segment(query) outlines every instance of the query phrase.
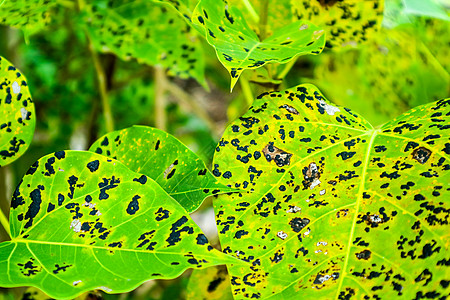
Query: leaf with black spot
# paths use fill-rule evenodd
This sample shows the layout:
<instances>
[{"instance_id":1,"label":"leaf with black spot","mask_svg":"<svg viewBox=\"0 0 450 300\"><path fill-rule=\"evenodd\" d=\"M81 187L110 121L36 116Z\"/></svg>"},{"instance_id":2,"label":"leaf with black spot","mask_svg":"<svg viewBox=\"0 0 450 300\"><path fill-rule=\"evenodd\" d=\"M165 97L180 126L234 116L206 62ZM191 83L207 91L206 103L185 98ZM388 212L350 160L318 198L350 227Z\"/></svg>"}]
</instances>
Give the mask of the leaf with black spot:
<instances>
[{"instance_id":1,"label":"leaf with black spot","mask_svg":"<svg viewBox=\"0 0 450 300\"><path fill-rule=\"evenodd\" d=\"M221 140L220 151L216 151L213 163L217 174L232 172L233 177L220 177L221 183L238 187L246 192L223 195L214 200L219 236L224 251L251 264L251 266L228 266L235 298L294 299L300 294L303 298L336 299L353 295L357 298L373 298L380 293L387 298L405 297L413 299L432 292L442 297L447 292L440 282L446 279L449 245L445 242L449 239L448 221L450 217L450 137L450 99L445 99L415 108L378 128L374 128L364 119L350 110L329 102L314 85L306 84L278 92L266 93L257 98L247 113L230 124ZM269 155L266 160L252 154L264 150L267 154L286 153L290 155L288 164L279 164ZM244 153L252 153L244 162L242 158Z\"/></svg>"},{"instance_id":2,"label":"leaf with black spot","mask_svg":"<svg viewBox=\"0 0 450 300\"><path fill-rule=\"evenodd\" d=\"M41 158L23 178L13 195L10 216L11 241L0 243L0 287L36 286L53 298L73 298L86 291L100 289L110 293L126 292L151 279L174 279L189 268L199 269L220 264L235 263L239 261L216 250L210 245L201 230L190 218L187 212L155 182L150 178L144 183L134 179L144 176L130 170L120 162L91 152L65 151L64 158L60 152ZM52 166L56 173L44 175L48 170L44 163L58 156ZM89 167L91 162L98 162L98 168L92 173Z\"/></svg>"},{"instance_id":3,"label":"leaf with black spot","mask_svg":"<svg viewBox=\"0 0 450 300\"><path fill-rule=\"evenodd\" d=\"M199 157L176 138L159 129L141 126L135 126L109 133L99 139L90 147L90 151L114 158L120 161L133 171L143 174L154 180L171 196L176 200L189 212L195 211L201 204L206 197L217 194L236 191L231 188L218 182Z\"/></svg>"},{"instance_id":4,"label":"leaf with black spot","mask_svg":"<svg viewBox=\"0 0 450 300\"><path fill-rule=\"evenodd\" d=\"M32 140L36 123L34 103L31 97L26 78L23 74L4 58L0 56L0 152L0 167L11 163L21 156L28 148Z\"/></svg>"},{"instance_id":5,"label":"leaf with black spot","mask_svg":"<svg viewBox=\"0 0 450 300\"><path fill-rule=\"evenodd\" d=\"M204 34L209 44L215 48L219 60L231 74L231 90L235 85L244 69L256 69L267 63L286 63L300 55L311 54L318 54L322 51L325 41L324 33L321 28L306 21L297 21L277 30L270 36L261 41L256 33L251 29L240 9L223 0L201 0L194 11L192 21L196 28Z\"/></svg>"}]
</instances>

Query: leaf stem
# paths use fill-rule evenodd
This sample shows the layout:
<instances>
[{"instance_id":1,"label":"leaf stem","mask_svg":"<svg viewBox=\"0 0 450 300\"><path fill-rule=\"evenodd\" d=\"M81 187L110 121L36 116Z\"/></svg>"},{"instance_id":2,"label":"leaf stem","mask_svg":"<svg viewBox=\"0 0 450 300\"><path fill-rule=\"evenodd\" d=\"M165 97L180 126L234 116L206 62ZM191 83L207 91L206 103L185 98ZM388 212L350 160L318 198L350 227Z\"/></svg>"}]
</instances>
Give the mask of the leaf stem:
<instances>
[{"instance_id":1,"label":"leaf stem","mask_svg":"<svg viewBox=\"0 0 450 300\"><path fill-rule=\"evenodd\" d=\"M211 130L216 136L219 134L218 129L214 121L208 114L204 107L203 107L194 99L187 93L177 85L169 81L166 81L166 87L169 92L180 102L186 105L189 111L193 113L206 123Z\"/></svg>"},{"instance_id":2,"label":"leaf stem","mask_svg":"<svg viewBox=\"0 0 450 300\"><path fill-rule=\"evenodd\" d=\"M11 236L9 222L2 210L0 208L0 222L2 226L8 235L10 238Z\"/></svg>"},{"instance_id":3,"label":"leaf stem","mask_svg":"<svg viewBox=\"0 0 450 300\"><path fill-rule=\"evenodd\" d=\"M251 87L247 79L243 76L241 76L240 81L241 86L244 96L245 99L248 106L249 107L251 106L254 100L253 91L252 93Z\"/></svg>"},{"instance_id":4,"label":"leaf stem","mask_svg":"<svg viewBox=\"0 0 450 300\"><path fill-rule=\"evenodd\" d=\"M446 81L448 81L450 76L450 75L447 71L442 65L431 52L427 46L422 42L420 42L422 47L427 55L431 63L437 70Z\"/></svg>"},{"instance_id":5,"label":"leaf stem","mask_svg":"<svg viewBox=\"0 0 450 300\"><path fill-rule=\"evenodd\" d=\"M289 72L295 64L297 60L297 58L294 58L289 61L289 62L285 64L283 70L277 75L276 79L278 79L283 80L285 77Z\"/></svg>"},{"instance_id":6,"label":"leaf stem","mask_svg":"<svg viewBox=\"0 0 450 300\"><path fill-rule=\"evenodd\" d=\"M101 99L106 126L106 131L110 132L114 131L114 123L106 85L106 78L105 73L101 64L98 57L97 53L93 47L93 44L91 39L87 32L86 33L89 43L89 48L92 58L96 72L99 86L99 90Z\"/></svg>"},{"instance_id":7,"label":"leaf stem","mask_svg":"<svg viewBox=\"0 0 450 300\"><path fill-rule=\"evenodd\" d=\"M155 127L160 129L166 131L167 120L166 109L166 103L164 95L166 88L166 81L165 70L160 66L155 66L154 70L155 74L154 73L155 79Z\"/></svg>"},{"instance_id":8,"label":"leaf stem","mask_svg":"<svg viewBox=\"0 0 450 300\"><path fill-rule=\"evenodd\" d=\"M107 88L106 78L105 73L101 64L97 53L95 49L91 38L89 34L85 28L84 32L88 41L88 46L94 65L96 72L98 82L99 86L99 91L101 99L106 129L109 133L110 132L114 131L114 121L108 95ZM77 3L79 12L83 10L85 4L83 0L78 0Z\"/></svg>"},{"instance_id":9,"label":"leaf stem","mask_svg":"<svg viewBox=\"0 0 450 300\"><path fill-rule=\"evenodd\" d=\"M257 13L252 5L249 1L250 0L242 0L242 2L246 8L250 16L255 23L259 23L260 19Z\"/></svg>"},{"instance_id":10,"label":"leaf stem","mask_svg":"<svg viewBox=\"0 0 450 300\"><path fill-rule=\"evenodd\" d=\"M267 32L268 11L268 8L269 0L261 0L260 3L260 11L259 28L260 32L259 36L261 41L262 41L266 38Z\"/></svg>"}]
</instances>

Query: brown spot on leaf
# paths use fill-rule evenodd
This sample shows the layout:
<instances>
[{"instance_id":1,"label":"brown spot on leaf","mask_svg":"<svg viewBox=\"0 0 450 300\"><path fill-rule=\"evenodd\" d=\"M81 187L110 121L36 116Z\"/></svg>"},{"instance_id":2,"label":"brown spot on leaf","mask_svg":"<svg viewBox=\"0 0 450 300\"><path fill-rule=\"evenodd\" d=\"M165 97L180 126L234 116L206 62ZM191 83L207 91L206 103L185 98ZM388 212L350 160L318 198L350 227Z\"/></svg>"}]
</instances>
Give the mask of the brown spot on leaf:
<instances>
[{"instance_id":1,"label":"brown spot on leaf","mask_svg":"<svg viewBox=\"0 0 450 300\"><path fill-rule=\"evenodd\" d=\"M420 163L423 164L428 160L431 155L432 152L428 149L424 147L420 147L416 149L415 149L412 154L414 159Z\"/></svg>"},{"instance_id":2,"label":"brown spot on leaf","mask_svg":"<svg viewBox=\"0 0 450 300\"><path fill-rule=\"evenodd\" d=\"M285 151L274 146L272 142L270 142L270 143L266 145L262 151L264 153L265 157L268 162L274 160L276 164L278 167L282 167L290 164L290 159L293 155Z\"/></svg>"}]
</instances>

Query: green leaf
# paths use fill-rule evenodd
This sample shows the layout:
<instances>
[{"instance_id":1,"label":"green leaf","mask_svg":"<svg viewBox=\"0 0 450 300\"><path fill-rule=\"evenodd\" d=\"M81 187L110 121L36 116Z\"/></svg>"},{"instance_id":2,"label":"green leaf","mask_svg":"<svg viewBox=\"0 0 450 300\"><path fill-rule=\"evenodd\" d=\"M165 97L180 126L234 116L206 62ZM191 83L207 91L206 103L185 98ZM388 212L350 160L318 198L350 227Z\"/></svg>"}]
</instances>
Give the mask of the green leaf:
<instances>
[{"instance_id":1,"label":"green leaf","mask_svg":"<svg viewBox=\"0 0 450 300\"><path fill-rule=\"evenodd\" d=\"M405 8L405 12L408 14L412 14L414 15L431 17L441 19L446 21L450 21L450 18L447 11L433 0L403 0Z\"/></svg>"},{"instance_id":2,"label":"green leaf","mask_svg":"<svg viewBox=\"0 0 450 300\"><path fill-rule=\"evenodd\" d=\"M176 138L159 129L142 126L135 126L121 130L112 132L100 138L90 147L90 151L116 159L120 161L133 171L147 175L158 183L163 189L189 212L195 211L201 204L206 197L217 194L236 191L236 190L220 184L206 167L203 161Z\"/></svg>"},{"instance_id":3,"label":"green leaf","mask_svg":"<svg viewBox=\"0 0 450 300\"><path fill-rule=\"evenodd\" d=\"M351 0L343 0L339 1L333 0L321 0L317 1L291 1L293 8L295 14L299 20L307 20L319 26L323 26L326 31L326 47L339 49L348 46L355 47L369 39L375 35L381 24L383 16L383 12L384 0L371 0L367 1Z\"/></svg>"},{"instance_id":4,"label":"green leaf","mask_svg":"<svg viewBox=\"0 0 450 300\"><path fill-rule=\"evenodd\" d=\"M448 270L450 193L447 185L450 180L450 142L448 133L450 118L450 99L418 107L375 130L369 123L349 110L330 104L313 85L301 85L284 91L261 95L247 113L227 129L214 158L218 174L229 172L229 178L220 181L248 191L240 194L222 195L214 203L222 250L250 263L253 267L233 266L228 268L235 298L282 299L293 299L301 295L303 299L372 298L380 297L390 299L401 296L410 300L430 293L439 297L447 294Z\"/></svg>"},{"instance_id":5,"label":"green leaf","mask_svg":"<svg viewBox=\"0 0 450 300\"><path fill-rule=\"evenodd\" d=\"M228 5L226 1L208 0L201 0L195 10L192 17L192 21L200 31L204 33L209 44L215 48L219 60L229 72L231 76L231 88L232 90L242 72L246 69L255 69L260 67L267 63L287 63L292 59L299 55L312 54L319 54L322 50L325 42L323 32L320 28L306 21L297 21L277 30L269 37L261 42L254 31L252 31L242 13L238 8Z\"/></svg>"},{"instance_id":6,"label":"green leaf","mask_svg":"<svg viewBox=\"0 0 450 300\"><path fill-rule=\"evenodd\" d=\"M13 65L4 58L0 56L0 113L1 117L0 122L0 167L9 164L14 161L26 151L33 137L36 122L34 105L29 91L26 79Z\"/></svg>"},{"instance_id":7,"label":"green leaf","mask_svg":"<svg viewBox=\"0 0 450 300\"><path fill-rule=\"evenodd\" d=\"M41 0L3 0L0 4L0 24L3 25L10 26L24 30L27 34L31 34L37 32L50 23L50 16L49 9L57 3L57 1Z\"/></svg>"},{"instance_id":8,"label":"green leaf","mask_svg":"<svg viewBox=\"0 0 450 300\"><path fill-rule=\"evenodd\" d=\"M191 275L188 283L186 299L189 300L197 300L201 299L206 300L232 300L233 298L231 291L230 279L225 266L219 266L210 268L194 270Z\"/></svg>"},{"instance_id":9,"label":"green leaf","mask_svg":"<svg viewBox=\"0 0 450 300\"><path fill-rule=\"evenodd\" d=\"M169 74L182 78L194 78L201 84L205 86L203 52L196 33L171 6L161 3L143 0L132 1L128 0L118 1L97 0L85 7L85 13L84 18L88 31L97 50L107 52L112 52L122 59L136 58L139 62L151 65L161 65L169 70Z\"/></svg>"},{"instance_id":10,"label":"green leaf","mask_svg":"<svg viewBox=\"0 0 450 300\"><path fill-rule=\"evenodd\" d=\"M293 22L297 21L293 14L291 0L267 0L268 4L266 33L269 37L276 30L285 26ZM228 3L239 8L246 17L245 19L252 30L256 32L259 36L260 32L260 25L261 3L264 1L254 0L228 0Z\"/></svg>"},{"instance_id":11,"label":"green leaf","mask_svg":"<svg viewBox=\"0 0 450 300\"><path fill-rule=\"evenodd\" d=\"M72 298L87 290L100 289L110 293L126 292L135 288L144 281L159 278L174 278L188 268L202 268L214 265L233 262L232 257L227 256L211 247L202 232L190 218L185 210L151 179L144 175L133 172L119 162L94 153L74 151L60 151L42 158L31 167L14 193L11 204L10 221L12 240L0 244L0 274L0 287L33 286L38 287L51 297L60 298Z\"/></svg>"}]
</instances>

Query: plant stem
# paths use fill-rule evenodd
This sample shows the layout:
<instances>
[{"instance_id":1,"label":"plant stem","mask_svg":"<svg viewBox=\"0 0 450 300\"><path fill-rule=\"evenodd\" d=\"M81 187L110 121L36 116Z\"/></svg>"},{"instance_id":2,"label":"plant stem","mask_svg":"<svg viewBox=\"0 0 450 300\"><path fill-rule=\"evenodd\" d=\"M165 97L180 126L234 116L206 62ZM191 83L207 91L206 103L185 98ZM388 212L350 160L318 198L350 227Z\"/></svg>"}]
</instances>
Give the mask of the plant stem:
<instances>
[{"instance_id":1,"label":"plant stem","mask_svg":"<svg viewBox=\"0 0 450 300\"><path fill-rule=\"evenodd\" d=\"M209 128L213 131L215 135L218 135L217 127L214 121L210 117L204 108L187 93L177 85L169 81L166 81L166 85L167 89L176 99L184 104L188 107L188 110L196 115L207 124Z\"/></svg>"},{"instance_id":2,"label":"plant stem","mask_svg":"<svg viewBox=\"0 0 450 300\"><path fill-rule=\"evenodd\" d=\"M420 42L423 49L428 57L428 61L433 65L443 78L447 81L449 80L450 75L442 65L430 51L428 47L422 42Z\"/></svg>"},{"instance_id":3,"label":"plant stem","mask_svg":"<svg viewBox=\"0 0 450 300\"><path fill-rule=\"evenodd\" d=\"M283 70L278 74L276 79L278 79L283 80L285 77L295 64L297 60L297 58L294 58L291 60L286 64L284 66Z\"/></svg>"},{"instance_id":4,"label":"plant stem","mask_svg":"<svg viewBox=\"0 0 450 300\"><path fill-rule=\"evenodd\" d=\"M251 3L250 4L249 0L242 0L242 1L248 12L250 16L255 23L259 23L260 20L259 17Z\"/></svg>"},{"instance_id":5,"label":"plant stem","mask_svg":"<svg viewBox=\"0 0 450 300\"><path fill-rule=\"evenodd\" d=\"M85 34L88 41L88 46L94 65L96 72L98 82L99 86L99 91L102 103L104 119L105 119L105 124L107 132L111 132L114 131L114 121L108 95L107 88L106 78L105 73L101 64L97 53L94 48L92 40L86 29ZM82 11L85 5L84 0L77 0L78 8L78 12Z\"/></svg>"},{"instance_id":6,"label":"plant stem","mask_svg":"<svg viewBox=\"0 0 450 300\"><path fill-rule=\"evenodd\" d=\"M97 76L99 86L99 90L103 108L103 112L105 120L107 133L114 131L114 123L111 108L107 91L106 82L106 77L102 66L100 62L97 54L93 47L93 44L89 35L86 32L86 35L89 41L89 48L94 64Z\"/></svg>"},{"instance_id":7,"label":"plant stem","mask_svg":"<svg viewBox=\"0 0 450 300\"><path fill-rule=\"evenodd\" d=\"M266 38L267 32L268 11L268 8L269 0L261 0L260 3L260 8L259 25L260 35L259 33L260 41L262 41Z\"/></svg>"},{"instance_id":8,"label":"plant stem","mask_svg":"<svg viewBox=\"0 0 450 300\"><path fill-rule=\"evenodd\" d=\"M164 69L160 66L155 66L154 71L155 69L155 127L160 129L166 131L167 118L166 111L166 103L164 95L166 88L166 82L167 82Z\"/></svg>"},{"instance_id":9,"label":"plant stem","mask_svg":"<svg viewBox=\"0 0 450 300\"><path fill-rule=\"evenodd\" d=\"M0 168L0 191L2 191L0 195L0 223L9 237L11 237L9 224L8 220L6 216L3 212L3 207L8 207L8 197L7 192L8 188L6 183L7 173L6 175L7 170L5 167L1 167L3 168Z\"/></svg>"},{"instance_id":10,"label":"plant stem","mask_svg":"<svg viewBox=\"0 0 450 300\"><path fill-rule=\"evenodd\" d=\"M0 210L0 222L2 226L8 235L10 238L11 236L9 224L9 222L8 220L1 209Z\"/></svg>"},{"instance_id":11,"label":"plant stem","mask_svg":"<svg viewBox=\"0 0 450 300\"><path fill-rule=\"evenodd\" d=\"M241 76L240 81L241 86L244 96L245 99L248 106L249 107L251 106L254 100L253 91L252 93L251 87L247 79L243 76Z\"/></svg>"}]
</instances>

